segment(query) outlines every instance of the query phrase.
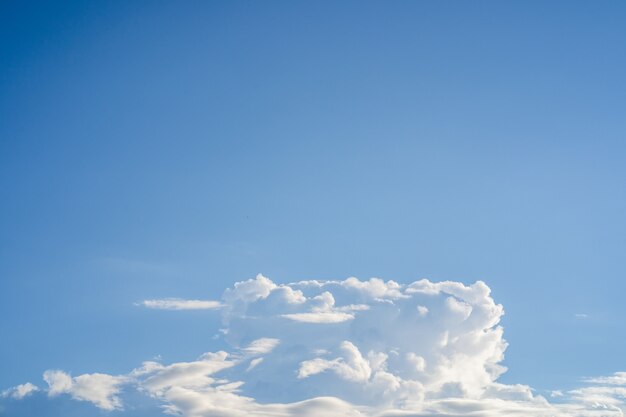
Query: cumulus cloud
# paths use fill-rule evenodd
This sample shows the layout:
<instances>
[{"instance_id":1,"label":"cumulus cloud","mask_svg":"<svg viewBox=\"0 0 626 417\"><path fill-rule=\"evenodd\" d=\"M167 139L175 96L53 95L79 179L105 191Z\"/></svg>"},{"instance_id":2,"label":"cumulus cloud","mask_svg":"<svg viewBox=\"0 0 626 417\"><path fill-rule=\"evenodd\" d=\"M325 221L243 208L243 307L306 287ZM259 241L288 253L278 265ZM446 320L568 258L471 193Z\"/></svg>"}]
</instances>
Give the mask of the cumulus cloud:
<instances>
[{"instance_id":1,"label":"cumulus cloud","mask_svg":"<svg viewBox=\"0 0 626 417\"><path fill-rule=\"evenodd\" d=\"M121 385L127 381L127 378L123 376L115 376L99 373L85 374L73 377L63 371L57 370L49 370L44 373L43 378L48 385L48 395L52 397L64 394L68 394L73 398L80 401L88 401L100 408L106 410L122 409L122 404L118 395L121 391Z\"/></svg>"},{"instance_id":2,"label":"cumulus cloud","mask_svg":"<svg viewBox=\"0 0 626 417\"><path fill-rule=\"evenodd\" d=\"M35 385L29 382L26 383L21 384L3 391L0 396L4 398L11 398L15 399L20 400L36 392L40 389Z\"/></svg>"},{"instance_id":3,"label":"cumulus cloud","mask_svg":"<svg viewBox=\"0 0 626 417\"><path fill-rule=\"evenodd\" d=\"M78 400L88 401L105 410L121 409L122 387L131 386L160 402L165 412L186 417L291 416L359 416L366 417L417 416L441 416L622 417L626 395L626 373L617 373L611 376L586 379L578 390L558 391L553 404L526 385L501 384L498 379L506 370L502 363L507 345L500 322L505 309L493 300L488 286L480 281L470 285L452 281L436 282L422 280L406 285L374 278L363 282L355 278L333 281L305 281L278 285L260 274L254 279L241 282L226 290L219 305L223 323L222 336L231 347L228 351L208 352L191 361L166 364L149 360L123 376L89 374L73 377L62 371L48 371L44 374L49 396L67 394Z\"/></svg>"},{"instance_id":4,"label":"cumulus cloud","mask_svg":"<svg viewBox=\"0 0 626 417\"><path fill-rule=\"evenodd\" d=\"M221 307L221 303L217 301L205 300L193 300L185 299L170 298L166 299L157 299L143 300L137 304L151 309L172 310L209 310L218 309Z\"/></svg>"},{"instance_id":5,"label":"cumulus cloud","mask_svg":"<svg viewBox=\"0 0 626 417\"><path fill-rule=\"evenodd\" d=\"M296 321L308 323L338 323L354 319L353 311L361 311L369 309L369 306L363 304L353 305L349 305L338 307L335 306L335 300L333 296L330 292L326 291L310 299L309 307L311 311L287 314L283 314L282 317ZM305 303L306 301L301 302Z\"/></svg>"}]
</instances>

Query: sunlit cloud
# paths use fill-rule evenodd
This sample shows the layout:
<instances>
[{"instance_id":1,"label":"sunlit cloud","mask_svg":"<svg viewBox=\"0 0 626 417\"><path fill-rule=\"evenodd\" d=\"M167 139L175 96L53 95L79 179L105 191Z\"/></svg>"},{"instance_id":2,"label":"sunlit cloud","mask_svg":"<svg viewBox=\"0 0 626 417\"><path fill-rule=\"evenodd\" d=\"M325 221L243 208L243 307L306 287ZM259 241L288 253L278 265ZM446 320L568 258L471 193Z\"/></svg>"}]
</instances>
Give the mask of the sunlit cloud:
<instances>
[{"instance_id":1,"label":"sunlit cloud","mask_svg":"<svg viewBox=\"0 0 626 417\"><path fill-rule=\"evenodd\" d=\"M363 281L353 278L341 281L306 281L279 285L261 275L251 280L240 282L225 291L221 301L165 299L142 301L144 307L170 310L217 309L223 321L220 337L230 349L205 353L190 361L164 364L159 361L147 361L121 376L96 373L73 376L64 371L52 370L44 372L48 397L67 395L76 400L89 402L102 410L119 410L125 407L125 390L132 388L159 403L165 412L186 417L237 416L331 416L342 417L441 416L622 417L626 395L626 373L618 372L611 376L586 378L577 389L551 391L552 403L525 384L503 384L498 380L507 369L502 364L507 346L500 321L505 309L493 299L488 285L480 281L470 285L452 281L436 282L421 280L408 285L377 279ZM33 386L5 391L4 397L23 398L38 388Z\"/></svg>"}]
</instances>

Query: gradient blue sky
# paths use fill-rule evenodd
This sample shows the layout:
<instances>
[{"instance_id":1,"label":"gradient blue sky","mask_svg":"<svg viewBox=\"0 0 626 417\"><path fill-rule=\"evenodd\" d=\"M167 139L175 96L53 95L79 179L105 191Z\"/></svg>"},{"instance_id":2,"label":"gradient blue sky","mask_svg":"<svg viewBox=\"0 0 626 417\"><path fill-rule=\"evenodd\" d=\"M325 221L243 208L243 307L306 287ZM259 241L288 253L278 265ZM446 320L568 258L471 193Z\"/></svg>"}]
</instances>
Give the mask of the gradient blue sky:
<instances>
[{"instance_id":1,"label":"gradient blue sky","mask_svg":"<svg viewBox=\"0 0 626 417\"><path fill-rule=\"evenodd\" d=\"M146 311L133 304L148 297L218 298L224 288L262 272L278 283L305 279L384 278L406 283L422 278L488 282L495 300L505 306L505 338L510 342L503 381L526 383L538 389L565 388L584 376L607 375L623 367L626 348L626 262L626 116L626 4L618 1L430 2L11 2L0 4L0 388L41 379L41 372L50 368L121 373L154 356L175 362L221 346L212 337L220 319L213 311L179 313Z\"/></svg>"}]
</instances>

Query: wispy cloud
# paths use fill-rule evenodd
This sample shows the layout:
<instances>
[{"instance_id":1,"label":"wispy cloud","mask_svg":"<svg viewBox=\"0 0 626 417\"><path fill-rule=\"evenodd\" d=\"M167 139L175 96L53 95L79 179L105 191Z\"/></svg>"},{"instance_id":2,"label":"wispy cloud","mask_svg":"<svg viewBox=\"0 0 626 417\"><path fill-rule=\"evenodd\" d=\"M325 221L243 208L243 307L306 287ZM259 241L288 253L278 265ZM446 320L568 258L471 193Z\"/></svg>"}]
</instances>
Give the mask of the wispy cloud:
<instances>
[{"instance_id":1,"label":"wispy cloud","mask_svg":"<svg viewBox=\"0 0 626 417\"><path fill-rule=\"evenodd\" d=\"M218 301L190 299L168 298L166 299L154 299L144 300L135 304L148 308L164 310L213 310L221 308L222 304Z\"/></svg>"},{"instance_id":2,"label":"wispy cloud","mask_svg":"<svg viewBox=\"0 0 626 417\"><path fill-rule=\"evenodd\" d=\"M261 355L269 353L275 349L279 345L280 341L279 339L271 338L262 338L254 341L242 350L249 355Z\"/></svg>"},{"instance_id":3,"label":"wispy cloud","mask_svg":"<svg viewBox=\"0 0 626 417\"><path fill-rule=\"evenodd\" d=\"M282 317L295 321L306 323L339 323L347 321L354 319L354 315L347 313L332 311L325 312L318 312L302 313L286 314L282 315Z\"/></svg>"}]
</instances>

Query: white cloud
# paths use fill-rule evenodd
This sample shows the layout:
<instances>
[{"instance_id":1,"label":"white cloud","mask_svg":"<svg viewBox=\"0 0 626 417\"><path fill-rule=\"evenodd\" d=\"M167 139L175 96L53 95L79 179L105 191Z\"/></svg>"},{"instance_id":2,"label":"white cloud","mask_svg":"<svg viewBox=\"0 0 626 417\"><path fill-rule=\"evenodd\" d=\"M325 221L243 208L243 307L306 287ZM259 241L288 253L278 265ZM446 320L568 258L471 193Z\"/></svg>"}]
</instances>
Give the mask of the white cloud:
<instances>
[{"instance_id":1,"label":"white cloud","mask_svg":"<svg viewBox=\"0 0 626 417\"><path fill-rule=\"evenodd\" d=\"M62 371L58 370L49 370L44 373L43 377L44 381L48 384L48 396L54 396L70 392L73 384L72 377L68 374Z\"/></svg>"},{"instance_id":2,"label":"white cloud","mask_svg":"<svg viewBox=\"0 0 626 417\"><path fill-rule=\"evenodd\" d=\"M218 372L236 365L234 361L228 359L229 355L228 353L221 351L214 353L206 353L197 360L192 362L182 362L176 363L166 366L152 362L148 362L144 363L143 367L134 371L134 375L141 376L140 386L151 394L157 396L163 396L172 389L200 389L211 386L217 381L211 376Z\"/></svg>"},{"instance_id":3,"label":"white cloud","mask_svg":"<svg viewBox=\"0 0 626 417\"><path fill-rule=\"evenodd\" d=\"M343 287L356 291L361 294L365 294L370 297L376 299L397 299L406 297L401 290L401 285L391 280L386 282L378 278L372 278L367 281L361 281L353 276L340 283Z\"/></svg>"},{"instance_id":4,"label":"white cloud","mask_svg":"<svg viewBox=\"0 0 626 417\"><path fill-rule=\"evenodd\" d=\"M285 314L281 316L291 320L306 323L321 323L319 324L339 323L347 321L354 319L354 315L348 313L328 311L329 312L317 312L303 313Z\"/></svg>"},{"instance_id":5,"label":"white cloud","mask_svg":"<svg viewBox=\"0 0 626 417\"><path fill-rule=\"evenodd\" d=\"M15 399L20 400L36 392L40 389L35 385L29 382L26 383L18 385L3 391L0 395L0 397L7 398L11 398Z\"/></svg>"},{"instance_id":6,"label":"white cloud","mask_svg":"<svg viewBox=\"0 0 626 417\"><path fill-rule=\"evenodd\" d=\"M247 373L259 365L263 360L263 358L256 358L252 360L251 360L249 365L247 369L246 370Z\"/></svg>"},{"instance_id":7,"label":"white cloud","mask_svg":"<svg viewBox=\"0 0 626 417\"><path fill-rule=\"evenodd\" d=\"M217 301L205 300L192 300L172 298L166 299L153 299L141 301L138 305L153 309L170 310L203 310L210 309L208 310L218 309L221 307L221 303Z\"/></svg>"},{"instance_id":8,"label":"white cloud","mask_svg":"<svg viewBox=\"0 0 626 417\"><path fill-rule=\"evenodd\" d=\"M330 370L337 374L341 379L357 382L365 382L369 380L372 370L369 363L362 355L356 346L348 341L343 341L340 346L343 356L332 360L327 360L319 358L302 362L298 374L298 378L306 378L312 375L318 374L327 370Z\"/></svg>"},{"instance_id":9,"label":"white cloud","mask_svg":"<svg viewBox=\"0 0 626 417\"><path fill-rule=\"evenodd\" d=\"M269 353L276 348L280 342L280 340L272 338L263 338L255 340L251 343L245 348L243 350L246 354L255 355L260 355Z\"/></svg>"},{"instance_id":10,"label":"white cloud","mask_svg":"<svg viewBox=\"0 0 626 417\"><path fill-rule=\"evenodd\" d=\"M68 374L62 371L56 370L49 370L45 372L43 377L48 385L48 395L52 397L63 394L69 394L72 398L82 401L87 401L104 410L113 410L122 408L122 404L118 395L121 391L121 385L127 382L127 378L122 376L114 376L100 373L84 374L73 378Z\"/></svg>"},{"instance_id":11,"label":"white cloud","mask_svg":"<svg viewBox=\"0 0 626 417\"><path fill-rule=\"evenodd\" d=\"M336 416L389 417L393 416L556 417L622 417L626 395L626 373L617 373L612 376L586 379L579 389L558 391L558 403L551 403L524 384L499 384L498 379L506 370L502 363L507 345L499 322L505 310L491 298L489 287L481 281L470 285L449 281L438 283L422 280L406 285L374 278L364 282L352 277L343 281L309 281L280 285L259 274L255 279L239 283L225 292L220 304L224 328L221 336L233 349L201 355L197 360L166 365L151 360L124 376L89 374L73 377L61 371L47 371L44 375L50 396L66 394L108 410L121 408L122 386L130 385L160 402L165 411L187 417L238 416Z\"/></svg>"},{"instance_id":12,"label":"white cloud","mask_svg":"<svg viewBox=\"0 0 626 417\"><path fill-rule=\"evenodd\" d=\"M277 299L289 304L298 304L304 302L305 298L301 290L295 290L291 287L287 285L278 285L274 283L269 279L258 273L256 278L241 282L236 283L233 289L227 289L223 297L227 305L234 307L239 303L252 303L261 300L265 300L272 295Z\"/></svg>"},{"instance_id":13,"label":"white cloud","mask_svg":"<svg viewBox=\"0 0 626 417\"><path fill-rule=\"evenodd\" d=\"M613 376L601 377L589 378L585 378L585 381L596 384L623 385L626 385L626 372L617 372L612 375Z\"/></svg>"},{"instance_id":14,"label":"white cloud","mask_svg":"<svg viewBox=\"0 0 626 417\"><path fill-rule=\"evenodd\" d=\"M282 317L292 320L307 323L329 324L345 322L354 319L353 311L361 311L368 310L369 306L362 304L354 304L339 307L335 306L335 300L333 296L330 292L326 291L310 299L310 311L298 313L283 314ZM302 303L306 303L306 297Z\"/></svg>"}]
</instances>

